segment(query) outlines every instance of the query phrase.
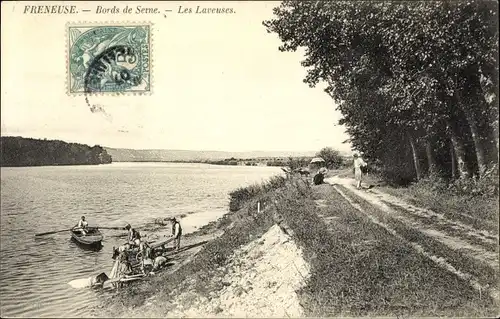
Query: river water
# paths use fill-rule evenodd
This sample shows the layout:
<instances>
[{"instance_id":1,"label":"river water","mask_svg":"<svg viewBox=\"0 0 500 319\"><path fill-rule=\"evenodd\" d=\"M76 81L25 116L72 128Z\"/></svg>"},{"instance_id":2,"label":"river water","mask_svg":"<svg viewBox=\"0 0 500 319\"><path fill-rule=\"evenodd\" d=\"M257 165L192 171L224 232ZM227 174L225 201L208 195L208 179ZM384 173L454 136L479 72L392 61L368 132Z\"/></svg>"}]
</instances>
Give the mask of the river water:
<instances>
[{"instance_id":1,"label":"river water","mask_svg":"<svg viewBox=\"0 0 500 319\"><path fill-rule=\"evenodd\" d=\"M172 216L188 216L189 224L184 226L185 232L189 232L205 223L218 218L228 210L228 193L236 188L265 180L281 172L277 167L221 166L200 164L148 163L114 163L109 165L91 166L29 167L19 168L1 168L0 313L0 317L86 317L90 308L94 305L101 292L89 289L76 289L67 284L71 281L88 277L103 272L109 273L112 266L111 252L113 247L123 243L125 231L103 230L104 235L103 248L98 251L86 250L72 241L68 232L36 237L35 233L66 229L76 224L81 215L85 215L90 225L123 227L127 222L136 227L151 223L157 218Z\"/></svg>"}]
</instances>

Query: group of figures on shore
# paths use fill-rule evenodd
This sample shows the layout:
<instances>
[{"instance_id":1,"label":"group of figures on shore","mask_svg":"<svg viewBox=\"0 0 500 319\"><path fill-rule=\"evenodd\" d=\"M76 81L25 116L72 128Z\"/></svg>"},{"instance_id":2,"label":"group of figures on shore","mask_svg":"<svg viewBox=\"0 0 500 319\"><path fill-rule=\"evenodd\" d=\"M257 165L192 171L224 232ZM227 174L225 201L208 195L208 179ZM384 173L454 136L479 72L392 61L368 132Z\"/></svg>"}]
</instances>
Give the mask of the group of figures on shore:
<instances>
[{"instance_id":1,"label":"group of figures on shore","mask_svg":"<svg viewBox=\"0 0 500 319\"><path fill-rule=\"evenodd\" d=\"M113 253L112 257L114 264L109 277L104 273L95 277L94 286L101 285L110 279L137 278L151 274L165 266L168 260L165 253L169 250L168 245L173 240L173 249L174 253L179 252L181 243L182 229L180 222L174 217L172 218L167 218L154 222L166 227L170 221L171 225L171 235L165 235L168 239L155 243L150 243L141 236L140 232L127 223L123 229L127 231L127 238L126 242L118 247L113 247ZM88 226L85 216L82 216L78 223L72 230L77 231L83 236L92 235L92 228Z\"/></svg>"},{"instance_id":2,"label":"group of figures on shore","mask_svg":"<svg viewBox=\"0 0 500 319\"><path fill-rule=\"evenodd\" d=\"M363 177L363 175L366 171L368 165L358 153L353 153L353 163L354 175L356 182L356 188L361 190L361 184ZM313 181L314 185L319 185L324 183L324 179L328 171L325 167L321 167L315 175L314 174ZM308 175L310 173L304 174L304 170L300 169L296 171L302 175Z\"/></svg>"}]
</instances>

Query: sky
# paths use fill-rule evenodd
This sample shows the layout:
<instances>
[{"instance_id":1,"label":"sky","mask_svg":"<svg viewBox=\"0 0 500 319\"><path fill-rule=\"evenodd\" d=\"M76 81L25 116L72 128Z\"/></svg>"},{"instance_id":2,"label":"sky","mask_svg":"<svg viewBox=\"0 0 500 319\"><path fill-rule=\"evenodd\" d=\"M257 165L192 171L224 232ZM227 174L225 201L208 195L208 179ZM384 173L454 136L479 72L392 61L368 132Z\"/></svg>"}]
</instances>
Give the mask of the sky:
<instances>
[{"instance_id":1,"label":"sky","mask_svg":"<svg viewBox=\"0 0 500 319\"><path fill-rule=\"evenodd\" d=\"M78 10L91 9L91 13L81 12L77 15L22 14L28 2L2 2L2 50L1 135L54 139L119 148L239 151L315 151L327 146L346 152L350 150L350 145L341 143L348 138L343 127L337 125L340 115L333 100L324 92L322 85L312 89L302 81L307 71L299 64L304 59L303 52L281 52L277 49L281 43L277 35L267 33L262 21L272 17L272 10L279 2L109 2L92 3L78 2L45 2L41 4L77 5ZM75 21L86 22L112 21L118 24L128 21L144 21L152 23L152 94L139 96L98 96L90 98L90 103L105 111L92 113L83 96L71 96L66 93L67 73L66 67L67 59L66 23ZM161 12L172 10L166 17L162 14L152 15L95 14L96 6L121 8L127 5L131 6L158 7ZM207 7L233 7L235 14L178 14L179 6L195 8L199 5Z\"/></svg>"}]
</instances>

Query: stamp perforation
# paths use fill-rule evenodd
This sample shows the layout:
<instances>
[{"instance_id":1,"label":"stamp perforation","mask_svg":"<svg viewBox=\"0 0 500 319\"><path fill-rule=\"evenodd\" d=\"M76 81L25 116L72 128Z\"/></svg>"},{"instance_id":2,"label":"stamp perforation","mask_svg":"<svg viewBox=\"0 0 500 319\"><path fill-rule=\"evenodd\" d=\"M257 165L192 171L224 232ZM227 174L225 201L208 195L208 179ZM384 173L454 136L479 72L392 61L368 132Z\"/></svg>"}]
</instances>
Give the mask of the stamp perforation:
<instances>
[{"instance_id":1,"label":"stamp perforation","mask_svg":"<svg viewBox=\"0 0 500 319\"><path fill-rule=\"evenodd\" d=\"M151 96L154 92L154 41L155 25L150 21L130 21L95 21L91 22L87 21L81 21L67 22L65 25L65 46L66 66L65 89L66 94L73 97L82 96L140 96ZM135 91L132 90L128 91L98 92L95 91L91 92L71 92L70 83L70 63L69 59L70 51L70 47L69 43L70 39L69 31L71 27L78 27L123 26L133 26L135 25L139 26L142 25L149 27L149 90Z\"/></svg>"}]
</instances>

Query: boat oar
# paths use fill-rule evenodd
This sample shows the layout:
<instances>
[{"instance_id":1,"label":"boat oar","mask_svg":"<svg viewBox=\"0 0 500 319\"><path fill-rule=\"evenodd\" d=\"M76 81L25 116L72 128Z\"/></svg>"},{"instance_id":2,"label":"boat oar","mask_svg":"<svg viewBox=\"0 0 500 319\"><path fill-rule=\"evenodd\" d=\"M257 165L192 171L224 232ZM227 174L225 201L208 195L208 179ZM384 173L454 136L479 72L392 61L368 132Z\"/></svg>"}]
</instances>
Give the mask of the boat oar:
<instances>
[{"instance_id":1,"label":"boat oar","mask_svg":"<svg viewBox=\"0 0 500 319\"><path fill-rule=\"evenodd\" d=\"M97 228L102 229L106 229L121 230L125 230L125 228L123 227L110 227L100 226L96 226Z\"/></svg>"},{"instance_id":2,"label":"boat oar","mask_svg":"<svg viewBox=\"0 0 500 319\"><path fill-rule=\"evenodd\" d=\"M72 228L68 229L62 230L47 232L43 233L35 234L35 236L39 236L51 234L62 232L70 231Z\"/></svg>"}]
</instances>

